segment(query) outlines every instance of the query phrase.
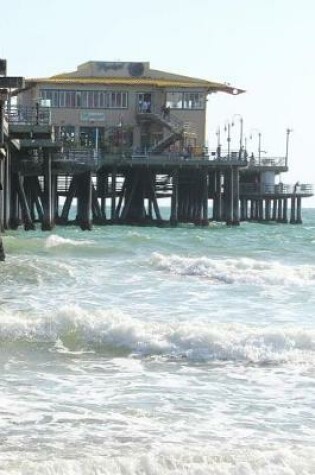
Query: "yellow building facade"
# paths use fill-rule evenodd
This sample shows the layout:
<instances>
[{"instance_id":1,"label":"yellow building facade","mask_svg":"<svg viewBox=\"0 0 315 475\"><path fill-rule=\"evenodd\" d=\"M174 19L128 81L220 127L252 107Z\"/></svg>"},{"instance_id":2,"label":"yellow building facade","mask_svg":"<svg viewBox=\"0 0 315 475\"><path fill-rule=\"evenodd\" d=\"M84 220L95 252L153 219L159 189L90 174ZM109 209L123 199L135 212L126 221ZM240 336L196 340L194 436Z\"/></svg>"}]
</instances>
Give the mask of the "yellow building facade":
<instances>
[{"instance_id":1,"label":"yellow building facade","mask_svg":"<svg viewBox=\"0 0 315 475\"><path fill-rule=\"evenodd\" d=\"M26 88L18 94L18 104L20 108L38 105L49 107L51 116L51 122L54 127L56 139L62 141L64 146L87 147L102 150L107 154L124 153L162 153L166 151L201 150L205 143L206 108L208 95L217 92L236 94L243 92L228 85L151 69L149 62L110 62L90 61L78 66L76 71L57 75L49 78L33 79L26 80Z\"/></svg>"}]
</instances>

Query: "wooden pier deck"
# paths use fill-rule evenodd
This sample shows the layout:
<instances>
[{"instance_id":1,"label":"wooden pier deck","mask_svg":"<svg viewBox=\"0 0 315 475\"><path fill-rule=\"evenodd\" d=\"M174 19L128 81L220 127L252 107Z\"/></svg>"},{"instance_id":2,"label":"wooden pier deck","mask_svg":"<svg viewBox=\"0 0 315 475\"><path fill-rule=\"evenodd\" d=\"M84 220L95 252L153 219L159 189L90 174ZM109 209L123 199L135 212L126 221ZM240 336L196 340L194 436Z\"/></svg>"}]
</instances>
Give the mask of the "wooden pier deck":
<instances>
[{"instance_id":1,"label":"wooden pier deck","mask_svg":"<svg viewBox=\"0 0 315 475\"><path fill-rule=\"evenodd\" d=\"M77 224L83 229L91 229L93 224L176 225L181 222L205 226L212 220L224 222L229 225L238 225L244 220L267 222L271 221L297 223L302 222L302 198L313 195L313 188L309 185L282 188L274 184L256 183L266 170L271 170L276 174L288 171L284 158L272 159L265 158L260 164L248 162L245 153L216 154L212 153L196 157L172 153L133 154L126 156L123 152L111 155L86 148L76 149L72 148L64 149L63 144L55 141L47 110L38 109L22 116L9 114L3 116L4 141L3 145L5 152L0 163L0 178L3 188L0 212L2 229L16 228L22 224L27 231L33 229L39 224L43 230L50 230L57 224ZM170 215L166 218L161 216L160 203L166 197L170 202ZM77 209L74 218L70 212L73 208Z\"/></svg>"}]
</instances>

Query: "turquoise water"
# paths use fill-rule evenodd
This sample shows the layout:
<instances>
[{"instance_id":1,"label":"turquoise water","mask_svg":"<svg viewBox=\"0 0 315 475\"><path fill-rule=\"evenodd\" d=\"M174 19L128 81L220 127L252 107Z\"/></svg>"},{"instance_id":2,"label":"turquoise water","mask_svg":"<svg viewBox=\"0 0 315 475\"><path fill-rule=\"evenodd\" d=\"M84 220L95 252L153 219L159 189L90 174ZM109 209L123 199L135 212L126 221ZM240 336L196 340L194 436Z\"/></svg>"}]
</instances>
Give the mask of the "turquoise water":
<instances>
[{"instance_id":1,"label":"turquoise water","mask_svg":"<svg viewBox=\"0 0 315 475\"><path fill-rule=\"evenodd\" d=\"M315 473L314 386L315 210L304 210L304 225L268 225L244 223L236 229L213 223L208 229L185 226L174 228L149 228L118 226L96 227L89 233L74 227L59 227L49 233L10 231L3 237L7 258L1 265L0 334L1 395L0 400L0 474L219 474L248 475L255 474L306 475Z\"/></svg>"}]
</instances>

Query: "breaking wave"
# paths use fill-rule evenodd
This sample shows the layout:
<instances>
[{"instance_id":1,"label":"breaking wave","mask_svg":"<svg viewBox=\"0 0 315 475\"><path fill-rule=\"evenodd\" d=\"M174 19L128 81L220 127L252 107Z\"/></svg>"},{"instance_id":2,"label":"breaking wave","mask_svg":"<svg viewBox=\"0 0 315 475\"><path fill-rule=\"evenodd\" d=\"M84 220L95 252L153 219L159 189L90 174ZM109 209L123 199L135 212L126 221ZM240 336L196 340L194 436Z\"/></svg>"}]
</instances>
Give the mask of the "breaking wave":
<instances>
[{"instance_id":1,"label":"breaking wave","mask_svg":"<svg viewBox=\"0 0 315 475\"><path fill-rule=\"evenodd\" d=\"M215 259L204 257L183 257L176 255L168 255L157 253L153 253L152 258L152 263L160 270L174 274L185 276L192 276L207 279L212 283L223 284L231 284L236 283L241 284L264 285L304 285L308 283L315 284L315 265L309 265L290 266L273 261L262 261L249 258L243 258Z\"/></svg>"},{"instance_id":2,"label":"breaking wave","mask_svg":"<svg viewBox=\"0 0 315 475\"><path fill-rule=\"evenodd\" d=\"M266 449L250 449L228 450L227 448L219 450L206 450L206 448L193 449L191 446L186 448L173 447L169 444L168 448L157 448L150 453L139 450L135 453L123 456L118 456L109 452L106 457L96 456L83 458L78 455L76 459L67 459L53 456L53 460L43 460L37 461L25 459L23 464L10 461L3 463L0 471L0 475L27 475L31 473L35 475L49 475L53 474L68 475L74 474L79 475L132 475L136 474L151 475L262 475L270 474L285 475L312 475L315 461L313 451L308 448L295 448L290 450L286 448Z\"/></svg>"},{"instance_id":3,"label":"breaking wave","mask_svg":"<svg viewBox=\"0 0 315 475\"><path fill-rule=\"evenodd\" d=\"M46 239L45 243L45 247L48 248L53 248L63 246L84 246L88 245L93 244L93 241L85 240L76 240L72 239L64 238L58 235L51 235Z\"/></svg>"},{"instance_id":4,"label":"breaking wave","mask_svg":"<svg viewBox=\"0 0 315 475\"><path fill-rule=\"evenodd\" d=\"M223 361L241 362L257 364L299 363L310 363L315 361L315 331L298 327L275 327L261 328L238 324L176 323L164 323L143 321L116 310L89 310L76 306L65 306L46 316L30 316L16 312L1 312L0 327L0 341L15 344L20 342L34 344L46 344L61 352L76 351L115 354L144 358L149 357L157 357L202 362Z\"/></svg>"}]
</instances>

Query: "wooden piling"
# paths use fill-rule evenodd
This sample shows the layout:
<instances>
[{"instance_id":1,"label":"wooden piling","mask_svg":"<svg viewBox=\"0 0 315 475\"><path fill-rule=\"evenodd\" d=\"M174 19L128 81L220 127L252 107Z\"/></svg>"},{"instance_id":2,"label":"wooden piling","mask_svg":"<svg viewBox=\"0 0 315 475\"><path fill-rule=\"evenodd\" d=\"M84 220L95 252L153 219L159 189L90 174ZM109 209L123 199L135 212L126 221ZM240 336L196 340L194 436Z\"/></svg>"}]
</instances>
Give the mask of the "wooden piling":
<instances>
[{"instance_id":1,"label":"wooden piling","mask_svg":"<svg viewBox=\"0 0 315 475\"><path fill-rule=\"evenodd\" d=\"M232 217L233 215L232 221L232 225L236 226L240 225L240 221L239 200L239 170L237 167L233 167L235 168L232 168L232 180L233 184L232 187L232 191L233 197L231 205L233 208Z\"/></svg>"},{"instance_id":2,"label":"wooden piling","mask_svg":"<svg viewBox=\"0 0 315 475\"><path fill-rule=\"evenodd\" d=\"M178 222L178 172L176 169L173 173L172 178L172 190L171 203L171 207L170 224L173 226L177 226Z\"/></svg>"},{"instance_id":3,"label":"wooden piling","mask_svg":"<svg viewBox=\"0 0 315 475\"><path fill-rule=\"evenodd\" d=\"M43 192L44 198L43 202L44 214L42 222L42 231L51 231L54 225L52 199L52 181L51 158L51 154L49 150L44 150L43 154L44 158L43 165L44 187Z\"/></svg>"},{"instance_id":4,"label":"wooden piling","mask_svg":"<svg viewBox=\"0 0 315 475\"><path fill-rule=\"evenodd\" d=\"M291 198L291 207L290 218L290 222L291 224L295 224L296 222L296 197L294 194Z\"/></svg>"}]
</instances>

